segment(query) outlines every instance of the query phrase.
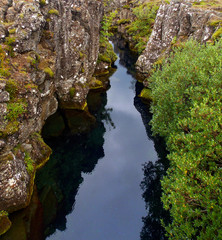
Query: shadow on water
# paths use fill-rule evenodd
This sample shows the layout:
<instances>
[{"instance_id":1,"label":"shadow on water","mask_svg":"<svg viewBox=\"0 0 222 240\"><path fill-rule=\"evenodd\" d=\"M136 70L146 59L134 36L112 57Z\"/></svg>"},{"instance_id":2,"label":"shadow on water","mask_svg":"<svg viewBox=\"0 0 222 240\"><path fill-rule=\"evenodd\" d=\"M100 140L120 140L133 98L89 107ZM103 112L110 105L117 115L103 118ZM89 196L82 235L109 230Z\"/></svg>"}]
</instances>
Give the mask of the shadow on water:
<instances>
[{"instance_id":1,"label":"shadow on water","mask_svg":"<svg viewBox=\"0 0 222 240\"><path fill-rule=\"evenodd\" d=\"M82 173L88 173L92 172L99 159L104 157L104 152L103 148L105 128L102 120L110 122L110 125L113 125L109 113L112 109L106 109L105 107L107 100L106 93L89 94L88 101L90 110L96 117L96 123L94 128L87 134L70 135L68 136L64 135L57 137L46 139L46 143L54 150L50 160L43 169L38 172L37 179L36 181L40 200L42 204L44 216L43 215L44 235L46 237L54 233L57 229L62 231L66 229L66 216L73 211L75 204L75 198L79 187L83 180Z\"/></svg>"},{"instance_id":2,"label":"shadow on water","mask_svg":"<svg viewBox=\"0 0 222 240\"><path fill-rule=\"evenodd\" d=\"M143 181L141 183L141 187L143 191L143 197L146 204L147 216L142 218L144 224L141 233L141 240L154 240L158 239L161 240L168 239L163 235L165 235L165 231L161 224L161 218L167 224L170 220L169 213L163 209L163 205L161 201L161 193L162 195L161 185L160 181L166 173L166 171L169 165L169 161L166 157L168 153L166 149L165 143L163 139L159 137L153 137L152 134L151 127L149 123L152 117L151 113L149 111L149 107L142 102L141 98L137 97L142 89L141 83L136 83L136 96L134 99L134 105L140 113L145 127L147 135L149 139L153 140L155 149L159 159L155 162L150 161L150 162L145 163L143 167L144 175Z\"/></svg>"}]
</instances>

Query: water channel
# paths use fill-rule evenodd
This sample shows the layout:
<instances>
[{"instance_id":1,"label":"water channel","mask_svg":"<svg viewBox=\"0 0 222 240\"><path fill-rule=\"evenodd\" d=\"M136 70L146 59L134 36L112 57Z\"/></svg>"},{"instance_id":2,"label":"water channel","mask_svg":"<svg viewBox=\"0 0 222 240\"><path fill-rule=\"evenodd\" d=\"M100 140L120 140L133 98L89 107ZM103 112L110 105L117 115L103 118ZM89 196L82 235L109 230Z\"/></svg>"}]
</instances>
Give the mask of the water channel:
<instances>
[{"instance_id":1,"label":"water channel","mask_svg":"<svg viewBox=\"0 0 222 240\"><path fill-rule=\"evenodd\" d=\"M160 179L167 169L166 153L162 139L153 139L148 123L151 117L147 107L137 96L141 90L141 86L129 72L125 66L130 59L130 55L126 56L126 50L121 51L116 46L115 50L119 57L116 62L117 70L110 78L111 88L106 92L100 93L90 99L92 103L90 109L96 117L96 125L88 134L78 135L57 136L45 140L53 150L53 155L44 168L39 171L36 178L37 186L36 194L40 200L38 214L33 224L34 228L27 239L38 240L132 240L165 239L163 230L160 224L160 218L165 218L165 212L161 209L160 196Z\"/></svg>"}]
</instances>

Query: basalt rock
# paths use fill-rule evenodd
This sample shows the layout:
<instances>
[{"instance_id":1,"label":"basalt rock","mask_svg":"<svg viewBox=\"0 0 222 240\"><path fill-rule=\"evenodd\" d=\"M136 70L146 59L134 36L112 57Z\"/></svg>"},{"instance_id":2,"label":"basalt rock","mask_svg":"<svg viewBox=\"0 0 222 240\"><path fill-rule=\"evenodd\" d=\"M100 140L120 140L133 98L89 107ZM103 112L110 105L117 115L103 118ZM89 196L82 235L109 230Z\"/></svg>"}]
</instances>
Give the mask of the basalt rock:
<instances>
[{"instance_id":1,"label":"basalt rock","mask_svg":"<svg viewBox=\"0 0 222 240\"><path fill-rule=\"evenodd\" d=\"M148 76L151 69L154 63L163 58L168 56L172 45L185 41L190 38L192 38L202 43L206 43L207 41L211 40L213 34L217 28L213 24L209 24L215 19L220 20L222 19L222 13L214 9L200 9L192 7L192 1L186 1L172 0L169 5L165 3L161 5L157 14L153 30L148 42L146 48L143 52L138 59L137 64L137 68L140 72L146 76Z\"/></svg>"},{"instance_id":2,"label":"basalt rock","mask_svg":"<svg viewBox=\"0 0 222 240\"><path fill-rule=\"evenodd\" d=\"M51 152L50 148L45 144L37 133L41 131L46 119L56 111L58 107L65 109L78 109L82 111L87 111L86 98L89 91L99 52L99 39L100 25L103 15L103 5L101 1L87 0L48 0L44 1L32 0L27 1L19 0L1 0L0 5L0 210L11 212L27 206L30 200L32 193L35 171L47 161Z\"/></svg>"}]
</instances>

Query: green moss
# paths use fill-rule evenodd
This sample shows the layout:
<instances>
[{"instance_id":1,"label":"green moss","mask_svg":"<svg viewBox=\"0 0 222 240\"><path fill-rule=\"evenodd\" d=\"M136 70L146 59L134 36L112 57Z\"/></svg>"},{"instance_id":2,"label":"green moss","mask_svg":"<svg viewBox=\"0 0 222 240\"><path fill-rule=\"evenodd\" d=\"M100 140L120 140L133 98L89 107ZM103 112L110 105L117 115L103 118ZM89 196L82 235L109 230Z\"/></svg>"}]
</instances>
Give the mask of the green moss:
<instances>
[{"instance_id":1,"label":"green moss","mask_svg":"<svg viewBox=\"0 0 222 240\"><path fill-rule=\"evenodd\" d=\"M25 88L26 89L30 89L28 90L33 89L38 89L38 86L33 83L29 83L24 86Z\"/></svg>"},{"instance_id":2,"label":"green moss","mask_svg":"<svg viewBox=\"0 0 222 240\"><path fill-rule=\"evenodd\" d=\"M79 54L79 56L81 59L85 57L85 54L80 51Z\"/></svg>"},{"instance_id":3,"label":"green moss","mask_svg":"<svg viewBox=\"0 0 222 240\"><path fill-rule=\"evenodd\" d=\"M103 82L95 78L93 78L90 86L90 89L94 90L99 89L104 89L104 85Z\"/></svg>"},{"instance_id":4,"label":"green moss","mask_svg":"<svg viewBox=\"0 0 222 240\"><path fill-rule=\"evenodd\" d=\"M98 58L100 62L104 62L111 63L112 62L111 59L112 58L110 58L104 54L99 54L99 58Z\"/></svg>"},{"instance_id":5,"label":"green moss","mask_svg":"<svg viewBox=\"0 0 222 240\"><path fill-rule=\"evenodd\" d=\"M5 48L7 49L10 56L13 57L14 57L13 47L15 44L16 38L14 37L6 37L5 42L5 44L9 47Z\"/></svg>"},{"instance_id":6,"label":"green moss","mask_svg":"<svg viewBox=\"0 0 222 240\"><path fill-rule=\"evenodd\" d=\"M9 121L6 126L3 127L2 125L0 128L0 136L5 137L9 135L13 135L14 133L18 132L19 128L19 123L16 119L15 121Z\"/></svg>"},{"instance_id":7,"label":"green moss","mask_svg":"<svg viewBox=\"0 0 222 240\"><path fill-rule=\"evenodd\" d=\"M212 35L212 39L216 40L217 39L221 37L222 37L222 27L221 27Z\"/></svg>"},{"instance_id":8,"label":"green moss","mask_svg":"<svg viewBox=\"0 0 222 240\"><path fill-rule=\"evenodd\" d=\"M158 66L162 65L165 58L164 56L160 56L154 64L155 67L155 65Z\"/></svg>"},{"instance_id":9,"label":"green moss","mask_svg":"<svg viewBox=\"0 0 222 240\"><path fill-rule=\"evenodd\" d=\"M19 16L19 18L23 19L24 17L24 13L21 13Z\"/></svg>"},{"instance_id":10,"label":"green moss","mask_svg":"<svg viewBox=\"0 0 222 240\"><path fill-rule=\"evenodd\" d=\"M6 116L6 119L10 121L14 121L20 117L23 116L24 113L27 112L27 104L23 102L13 103L15 102L9 102L7 105L8 112Z\"/></svg>"},{"instance_id":11,"label":"green moss","mask_svg":"<svg viewBox=\"0 0 222 240\"><path fill-rule=\"evenodd\" d=\"M220 0L200 0L202 1L197 1L192 4L194 6L192 7L207 9L211 9L212 7L215 8L221 8L222 5Z\"/></svg>"},{"instance_id":12,"label":"green moss","mask_svg":"<svg viewBox=\"0 0 222 240\"><path fill-rule=\"evenodd\" d=\"M9 30L9 34L14 34L16 31L16 29L14 28Z\"/></svg>"},{"instance_id":13,"label":"green moss","mask_svg":"<svg viewBox=\"0 0 222 240\"><path fill-rule=\"evenodd\" d=\"M16 96L16 95L18 88L18 83L13 79L8 79L6 83L6 85L5 90L10 94L10 98L11 100L15 98Z\"/></svg>"},{"instance_id":14,"label":"green moss","mask_svg":"<svg viewBox=\"0 0 222 240\"><path fill-rule=\"evenodd\" d=\"M26 165L26 169L29 174L33 174L33 173L35 169L35 164L34 160L30 157L29 153L25 152L25 156L24 160Z\"/></svg>"},{"instance_id":15,"label":"green moss","mask_svg":"<svg viewBox=\"0 0 222 240\"><path fill-rule=\"evenodd\" d=\"M46 0L40 0L39 4L40 2L40 6L45 6L46 4Z\"/></svg>"},{"instance_id":16,"label":"green moss","mask_svg":"<svg viewBox=\"0 0 222 240\"><path fill-rule=\"evenodd\" d=\"M129 19L120 19L122 20L118 20L117 23L118 25L130 23L132 21Z\"/></svg>"},{"instance_id":17,"label":"green moss","mask_svg":"<svg viewBox=\"0 0 222 240\"><path fill-rule=\"evenodd\" d=\"M28 55L27 60L30 64L31 66L36 67L36 65L38 62L38 60L30 56L29 57Z\"/></svg>"},{"instance_id":18,"label":"green moss","mask_svg":"<svg viewBox=\"0 0 222 240\"><path fill-rule=\"evenodd\" d=\"M49 40L53 38L54 34L54 33L48 30L44 30L43 33L43 38Z\"/></svg>"},{"instance_id":19,"label":"green moss","mask_svg":"<svg viewBox=\"0 0 222 240\"><path fill-rule=\"evenodd\" d=\"M125 5L124 4L123 9L130 9L130 6L129 5Z\"/></svg>"},{"instance_id":20,"label":"green moss","mask_svg":"<svg viewBox=\"0 0 222 240\"><path fill-rule=\"evenodd\" d=\"M115 62L117 58L116 54L114 53L112 45L107 41L101 41L100 44L100 53L98 57L97 63L101 62L105 62L110 64L111 66L111 63Z\"/></svg>"},{"instance_id":21,"label":"green moss","mask_svg":"<svg viewBox=\"0 0 222 240\"><path fill-rule=\"evenodd\" d=\"M222 24L222 20L221 19L219 20L214 20L207 23L209 24L207 25L216 27L220 24Z\"/></svg>"},{"instance_id":22,"label":"green moss","mask_svg":"<svg viewBox=\"0 0 222 240\"><path fill-rule=\"evenodd\" d=\"M59 16L59 11L55 9L50 9L52 10L49 10L48 14L52 15L56 15Z\"/></svg>"},{"instance_id":23,"label":"green moss","mask_svg":"<svg viewBox=\"0 0 222 240\"><path fill-rule=\"evenodd\" d=\"M10 226L11 228L11 223L8 217L8 213L7 212L2 210L1 212L0 210L0 235L2 235L9 230Z\"/></svg>"},{"instance_id":24,"label":"green moss","mask_svg":"<svg viewBox=\"0 0 222 240\"><path fill-rule=\"evenodd\" d=\"M140 97L146 100L147 101L152 101L153 100L152 95L151 89L145 88L144 87L139 96Z\"/></svg>"},{"instance_id":25,"label":"green moss","mask_svg":"<svg viewBox=\"0 0 222 240\"><path fill-rule=\"evenodd\" d=\"M54 76L54 72L50 69L52 68L47 67L45 69L44 67L44 72L51 78L55 77Z\"/></svg>"},{"instance_id":26,"label":"green moss","mask_svg":"<svg viewBox=\"0 0 222 240\"><path fill-rule=\"evenodd\" d=\"M69 93L71 98L73 98L76 92L76 90L73 86L71 89L70 87Z\"/></svg>"}]
</instances>

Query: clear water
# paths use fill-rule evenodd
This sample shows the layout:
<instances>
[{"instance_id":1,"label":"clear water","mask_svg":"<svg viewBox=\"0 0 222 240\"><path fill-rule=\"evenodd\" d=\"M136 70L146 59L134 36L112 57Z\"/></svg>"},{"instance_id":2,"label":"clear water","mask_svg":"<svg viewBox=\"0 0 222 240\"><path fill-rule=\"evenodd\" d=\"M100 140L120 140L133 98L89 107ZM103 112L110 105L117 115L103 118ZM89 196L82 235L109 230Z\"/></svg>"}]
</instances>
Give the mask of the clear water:
<instances>
[{"instance_id":1,"label":"clear water","mask_svg":"<svg viewBox=\"0 0 222 240\"><path fill-rule=\"evenodd\" d=\"M148 139L140 114L134 106L135 88L135 79L128 73L126 68L119 64L119 60L116 61L117 70L110 78L111 87L107 93L107 102L106 109L111 109L110 116L115 126L115 128L108 123L104 121L105 126L104 143L103 147L104 153L104 157L100 159L94 169L90 174L86 173L82 173L83 181L79 188L75 201L75 205L73 211L67 216L66 229L63 231L58 230L46 239L50 240L71 240L135 240L140 238L140 233L143 225L141 217L146 215L145 204L142 198L142 191L140 186L143 176L142 164L148 161L156 161L158 157L154 147L153 141Z\"/></svg>"}]
</instances>

